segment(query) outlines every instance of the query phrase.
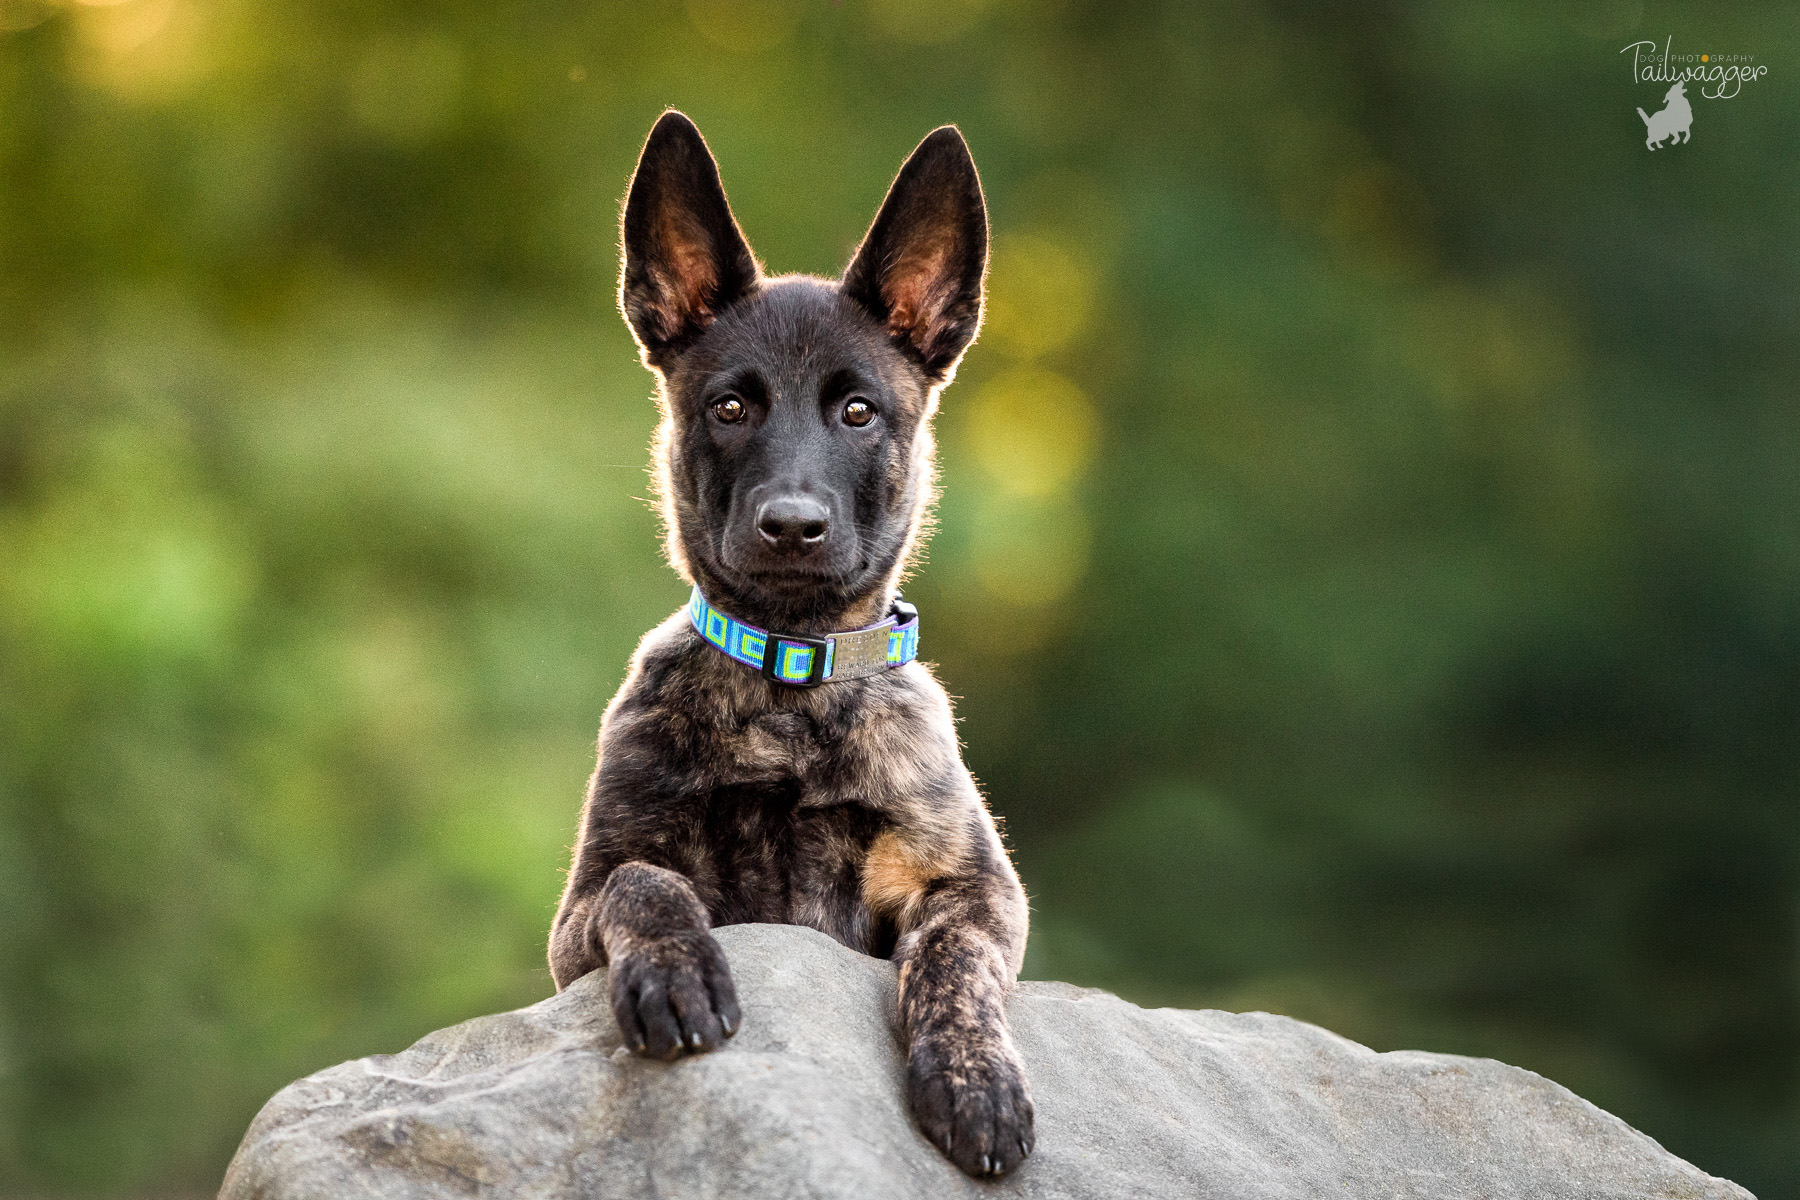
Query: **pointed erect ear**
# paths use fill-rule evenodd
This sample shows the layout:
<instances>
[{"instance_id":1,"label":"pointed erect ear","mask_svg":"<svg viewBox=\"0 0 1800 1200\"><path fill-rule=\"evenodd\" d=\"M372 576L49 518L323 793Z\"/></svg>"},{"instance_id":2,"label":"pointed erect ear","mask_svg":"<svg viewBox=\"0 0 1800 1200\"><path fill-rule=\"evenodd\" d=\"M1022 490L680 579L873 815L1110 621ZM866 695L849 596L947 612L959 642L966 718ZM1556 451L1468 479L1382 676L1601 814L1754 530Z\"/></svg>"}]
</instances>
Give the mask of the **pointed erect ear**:
<instances>
[{"instance_id":1,"label":"pointed erect ear","mask_svg":"<svg viewBox=\"0 0 1800 1200\"><path fill-rule=\"evenodd\" d=\"M758 265L730 211L715 162L697 127L683 113L666 111L650 132L634 174L622 216L621 309L649 364L661 368L710 325L719 312L753 288L760 276Z\"/></svg>"},{"instance_id":2,"label":"pointed erect ear","mask_svg":"<svg viewBox=\"0 0 1800 1200\"><path fill-rule=\"evenodd\" d=\"M966 143L955 126L943 126L927 136L902 167L868 233L845 272L842 283L845 292L887 328L898 344L921 363L936 382L946 382L979 327L987 252L987 217L980 183Z\"/></svg>"}]
</instances>

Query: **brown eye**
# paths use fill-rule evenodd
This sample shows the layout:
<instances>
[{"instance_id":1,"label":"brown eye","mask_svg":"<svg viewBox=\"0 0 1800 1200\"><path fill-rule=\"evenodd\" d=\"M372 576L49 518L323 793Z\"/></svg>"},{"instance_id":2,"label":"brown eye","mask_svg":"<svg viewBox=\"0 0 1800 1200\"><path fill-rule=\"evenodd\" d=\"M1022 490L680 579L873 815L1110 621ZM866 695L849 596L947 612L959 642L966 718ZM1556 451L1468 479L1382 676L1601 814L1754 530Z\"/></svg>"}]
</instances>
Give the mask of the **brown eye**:
<instances>
[{"instance_id":1,"label":"brown eye","mask_svg":"<svg viewBox=\"0 0 1800 1200\"><path fill-rule=\"evenodd\" d=\"M733 395L728 395L714 402L711 407L713 414L720 422L729 424L741 421L744 416L744 406L739 398Z\"/></svg>"},{"instance_id":2,"label":"brown eye","mask_svg":"<svg viewBox=\"0 0 1800 1200\"><path fill-rule=\"evenodd\" d=\"M874 417L875 411L871 405L862 399L853 399L846 404L843 417L846 424L857 427L866 426Z\"/></svg>"}]
</instances>

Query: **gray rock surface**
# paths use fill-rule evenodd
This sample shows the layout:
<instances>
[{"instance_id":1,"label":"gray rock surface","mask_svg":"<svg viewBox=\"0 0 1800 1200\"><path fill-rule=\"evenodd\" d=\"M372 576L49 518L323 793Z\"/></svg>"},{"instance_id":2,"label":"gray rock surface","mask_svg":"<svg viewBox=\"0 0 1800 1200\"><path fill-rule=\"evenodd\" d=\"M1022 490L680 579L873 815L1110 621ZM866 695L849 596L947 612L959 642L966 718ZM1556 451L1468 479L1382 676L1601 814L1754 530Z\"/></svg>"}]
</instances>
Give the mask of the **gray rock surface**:
<instances>
[{"instance_id":1,"label":"gray rock surface","mask_svg":"<svg viewBox=\"0 0 1800 1200\"><path fill-rule=\"evenodd\" d=\"M1140 1009L1106 993L1041 982L1020 985L1010 1009L1016 1040L1030 1072L1038 1114L1038 1151L1015 1175L996 1184L965 1179L912 1129L901 1100L903 1066L891 1027L894 969L796 926L733 926L716 931L734 971L745 1014L742 1032L720 1052L664 1065L625 1052L607 1006L603 971L528 1009L474 1020L430 1035L403 1053L346 1063L298 1081L275 1096L253 1122L224 1180L223 1200L361 1197L671 1198L1008 1197L1428 1198L1432 1200L1743 1198L1749 1193L1669 1155L1654 1141L1539 1075L1492 1061L1413 1052L1378 1053L1310 1025L1269 1014Z\"/></svg>"}]
</instances>

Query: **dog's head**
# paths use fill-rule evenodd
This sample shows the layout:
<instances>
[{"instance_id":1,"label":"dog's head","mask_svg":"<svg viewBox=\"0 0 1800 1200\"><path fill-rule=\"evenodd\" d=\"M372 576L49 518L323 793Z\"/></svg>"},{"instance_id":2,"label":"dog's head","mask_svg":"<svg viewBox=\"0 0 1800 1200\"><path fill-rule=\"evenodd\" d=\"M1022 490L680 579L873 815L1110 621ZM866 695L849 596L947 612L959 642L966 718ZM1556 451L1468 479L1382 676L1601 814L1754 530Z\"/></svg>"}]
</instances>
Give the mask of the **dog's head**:
<instances>
[{"instance_id":1,"label":"dog's head","mask_svg":"<svg viewBox=\"0 0 1800 1200\"><path fill-rule=\"evenodd\" d=\"M1665 103L1671 103L1677 99L1685 97L1685 85L1683 81L1677 80L1668 90L1665 97Z\"/></svg>"},{"instance_id":2,"label":"dog's head","mask_svg":"<svg viewBox=\"0 0 1800 1200\"><path fill-rule=\"evenodd\" d=\"M930 416L980 323L987 248L986 212L979 181L966 145L954 127L939 128L925 139L902 167L866 236L840 279L763 275L727 204L715 161L692 121L671 110L656 123L643 150L623 209L621 309L657 381L662 420L654 455L671 561L719 606L742 617L797 632L844 620L878 621L914 546L934 487Z\"/></svg>"}]
</instances>

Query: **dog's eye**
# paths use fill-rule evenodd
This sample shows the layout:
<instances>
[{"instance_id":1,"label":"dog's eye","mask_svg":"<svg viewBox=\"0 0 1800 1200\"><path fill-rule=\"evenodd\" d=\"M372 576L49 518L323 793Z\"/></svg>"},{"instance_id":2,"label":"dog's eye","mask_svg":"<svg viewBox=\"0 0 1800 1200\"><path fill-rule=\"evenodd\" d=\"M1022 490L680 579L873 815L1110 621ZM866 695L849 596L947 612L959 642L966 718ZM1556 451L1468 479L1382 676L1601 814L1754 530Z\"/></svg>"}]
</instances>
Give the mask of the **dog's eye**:
<instances>
[{"instance_id":1,"label":"dog's eye","mask_svg":"<svg viewBox=\"0 0 1800 1200\"><path fill-rule=\"evenodd\" d=\"M744 416L744 405L736 395L727 395L711 403L711 409L714 415L720 422L729 424L741 421Z\"/></svg>"},{"instance_id":2,"label":"dog's eye","mask_svg":"<svg viewBox=\"0 0 1800 1200\"><path fill-rule=\"evenodd\" d=\"M843 417L846 424L857 427L866 426L875 417L875 411L872 405L860 398L849 400L845 407Z\"/></svg>"}]
</instances>

